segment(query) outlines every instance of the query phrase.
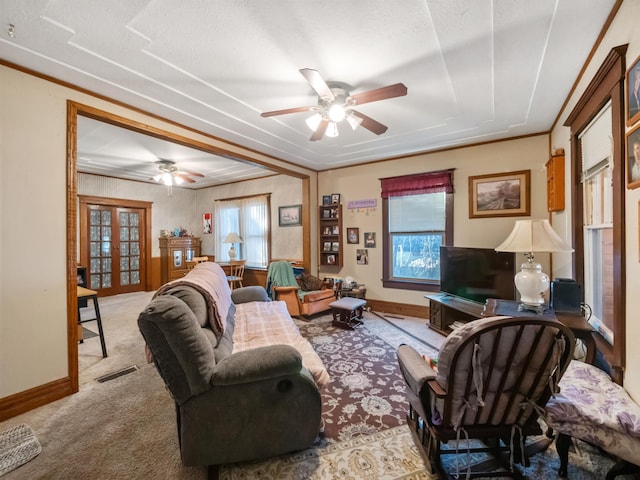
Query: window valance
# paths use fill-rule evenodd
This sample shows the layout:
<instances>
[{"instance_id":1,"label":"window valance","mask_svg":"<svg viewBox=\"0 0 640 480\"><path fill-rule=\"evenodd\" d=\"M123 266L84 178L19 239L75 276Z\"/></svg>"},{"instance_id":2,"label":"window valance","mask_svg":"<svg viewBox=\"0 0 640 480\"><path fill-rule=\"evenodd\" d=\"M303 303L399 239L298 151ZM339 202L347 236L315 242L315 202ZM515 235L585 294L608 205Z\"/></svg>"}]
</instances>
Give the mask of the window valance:
<instances>
[{"instance_id":1,"label":"window valance","mask_svg":"<svg viewBox=\"0 0 640 480\"><path fill-rule=\"evenodd\" d=\"M381 179L382 195L383 200L392 197L414 195L443 192L449 193L453 193L453 169L439 171L386 178Z\"/></svg>"}]
</instances>

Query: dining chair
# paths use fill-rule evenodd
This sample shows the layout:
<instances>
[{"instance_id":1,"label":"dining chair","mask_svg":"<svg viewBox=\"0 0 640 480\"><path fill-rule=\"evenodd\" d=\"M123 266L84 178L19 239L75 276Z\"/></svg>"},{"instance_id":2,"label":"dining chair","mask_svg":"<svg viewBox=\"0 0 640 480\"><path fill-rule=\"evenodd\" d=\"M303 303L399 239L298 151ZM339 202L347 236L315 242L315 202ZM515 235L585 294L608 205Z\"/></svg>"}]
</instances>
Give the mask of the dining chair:
<instances>
[{"instance_id":1,"label":"dining chair","mask_svg":"<svg viewBox=\"0 0 640 480\"><path fill-rule=\"evenodd\" d=\"M233 290L236 286L243 287L243 278L246 260L230 260L230 273L227 277L231 290Z\"/></svg>"}]
</instances>

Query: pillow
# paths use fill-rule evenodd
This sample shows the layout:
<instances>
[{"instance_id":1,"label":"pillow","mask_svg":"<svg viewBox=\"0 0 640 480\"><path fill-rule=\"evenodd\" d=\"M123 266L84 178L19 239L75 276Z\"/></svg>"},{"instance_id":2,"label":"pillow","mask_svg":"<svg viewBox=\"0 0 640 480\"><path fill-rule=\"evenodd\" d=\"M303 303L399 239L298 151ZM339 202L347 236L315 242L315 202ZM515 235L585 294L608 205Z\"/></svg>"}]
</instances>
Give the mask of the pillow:
<instances>
[{"instance_id":1,"label":"pillow","mask_svg":"<svg viewBox=\"0 0 640 480\"><path fill-rule=\"evenodd\" d=\"M303 272L298 282L302 290L309 291L320 290L323 285L323 281L319 278L305 272Z\"/></svg>"}]
</instances>

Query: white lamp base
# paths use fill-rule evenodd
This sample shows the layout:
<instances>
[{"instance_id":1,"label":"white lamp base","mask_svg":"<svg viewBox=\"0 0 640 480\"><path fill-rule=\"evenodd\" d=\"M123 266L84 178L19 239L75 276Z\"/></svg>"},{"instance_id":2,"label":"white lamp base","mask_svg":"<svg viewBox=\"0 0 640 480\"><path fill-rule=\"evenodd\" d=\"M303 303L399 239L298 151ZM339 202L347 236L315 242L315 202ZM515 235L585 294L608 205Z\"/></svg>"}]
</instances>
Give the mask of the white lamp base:
<instances>
[{"instance_id":1,"label":"white lamp base","mask_svg":"<svg viewBox=\"0 0 640 480\"><path fill-rule=\"evenodd\" d=\"M232 245L229 251L228 250L229 259L231 260L235 260L237 254L234 248L233 243Z\"/></svg>"},{"instance_id":2,"label":"white lamp base","mask_svg":"<svg viewBox=\"0 0 640 480\"><path fill-rule=\"evenodd\" d=\"M544 313L545 296L550 284L549 276L542 272L542 266L538 263L528 262L521 265L521 271L515 275L515 284L520 296L521 304L518 310L530 310L539 313Z\"/></svg>"}]
</instances>

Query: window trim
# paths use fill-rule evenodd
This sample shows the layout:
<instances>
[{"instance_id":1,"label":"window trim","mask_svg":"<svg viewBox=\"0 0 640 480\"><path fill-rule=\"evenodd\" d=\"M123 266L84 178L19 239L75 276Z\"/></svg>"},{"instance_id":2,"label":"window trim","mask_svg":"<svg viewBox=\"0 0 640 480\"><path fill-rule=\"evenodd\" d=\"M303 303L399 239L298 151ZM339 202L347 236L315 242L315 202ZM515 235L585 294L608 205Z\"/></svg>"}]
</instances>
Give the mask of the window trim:
<instances>
[{"instance_id":1,"label":"window trim","mask_svg":"<svg viewBox=\"0 0 640 480\"><path fill-rule=\"evenodd\" d=\"M390 264L392 256L389 229L389 211L388 198L382 198L383 258L383 275L382 282L383 288L390 288L417 291L436 292L440 292L440 282L426 281L401 280L392 278ZM453 227L454 197L454 193L445 193L445 213L446 219L445 226L444 245L448 246L453 245L454 231Z\"/></svg>"},{"instance_id":2,"label":"window trim","mask_svg":"<svg viewBox=\"0 0 640 480\"><path fill-rule=\"evenodd\" d=\"M624 153L625 149L624 120L624 97L625 59L627 44L612 48L607 56L564 123L571 130L571 180L572 184L571 201L573 225L574 265L574 276L578 282L584 284L584 257L583 212L582 155L579 135L603 108L611 100L613 149L612 160L614 171L625 172ZM621 385L626 361L626 306L625 229L624 225L625 211L625 175L613 175L613 250L614 261L613 270L614 320L614 345L610 346L596 334L598 348L603 354L611 369L611 377Z\"/></svg>"}]
</instances>

